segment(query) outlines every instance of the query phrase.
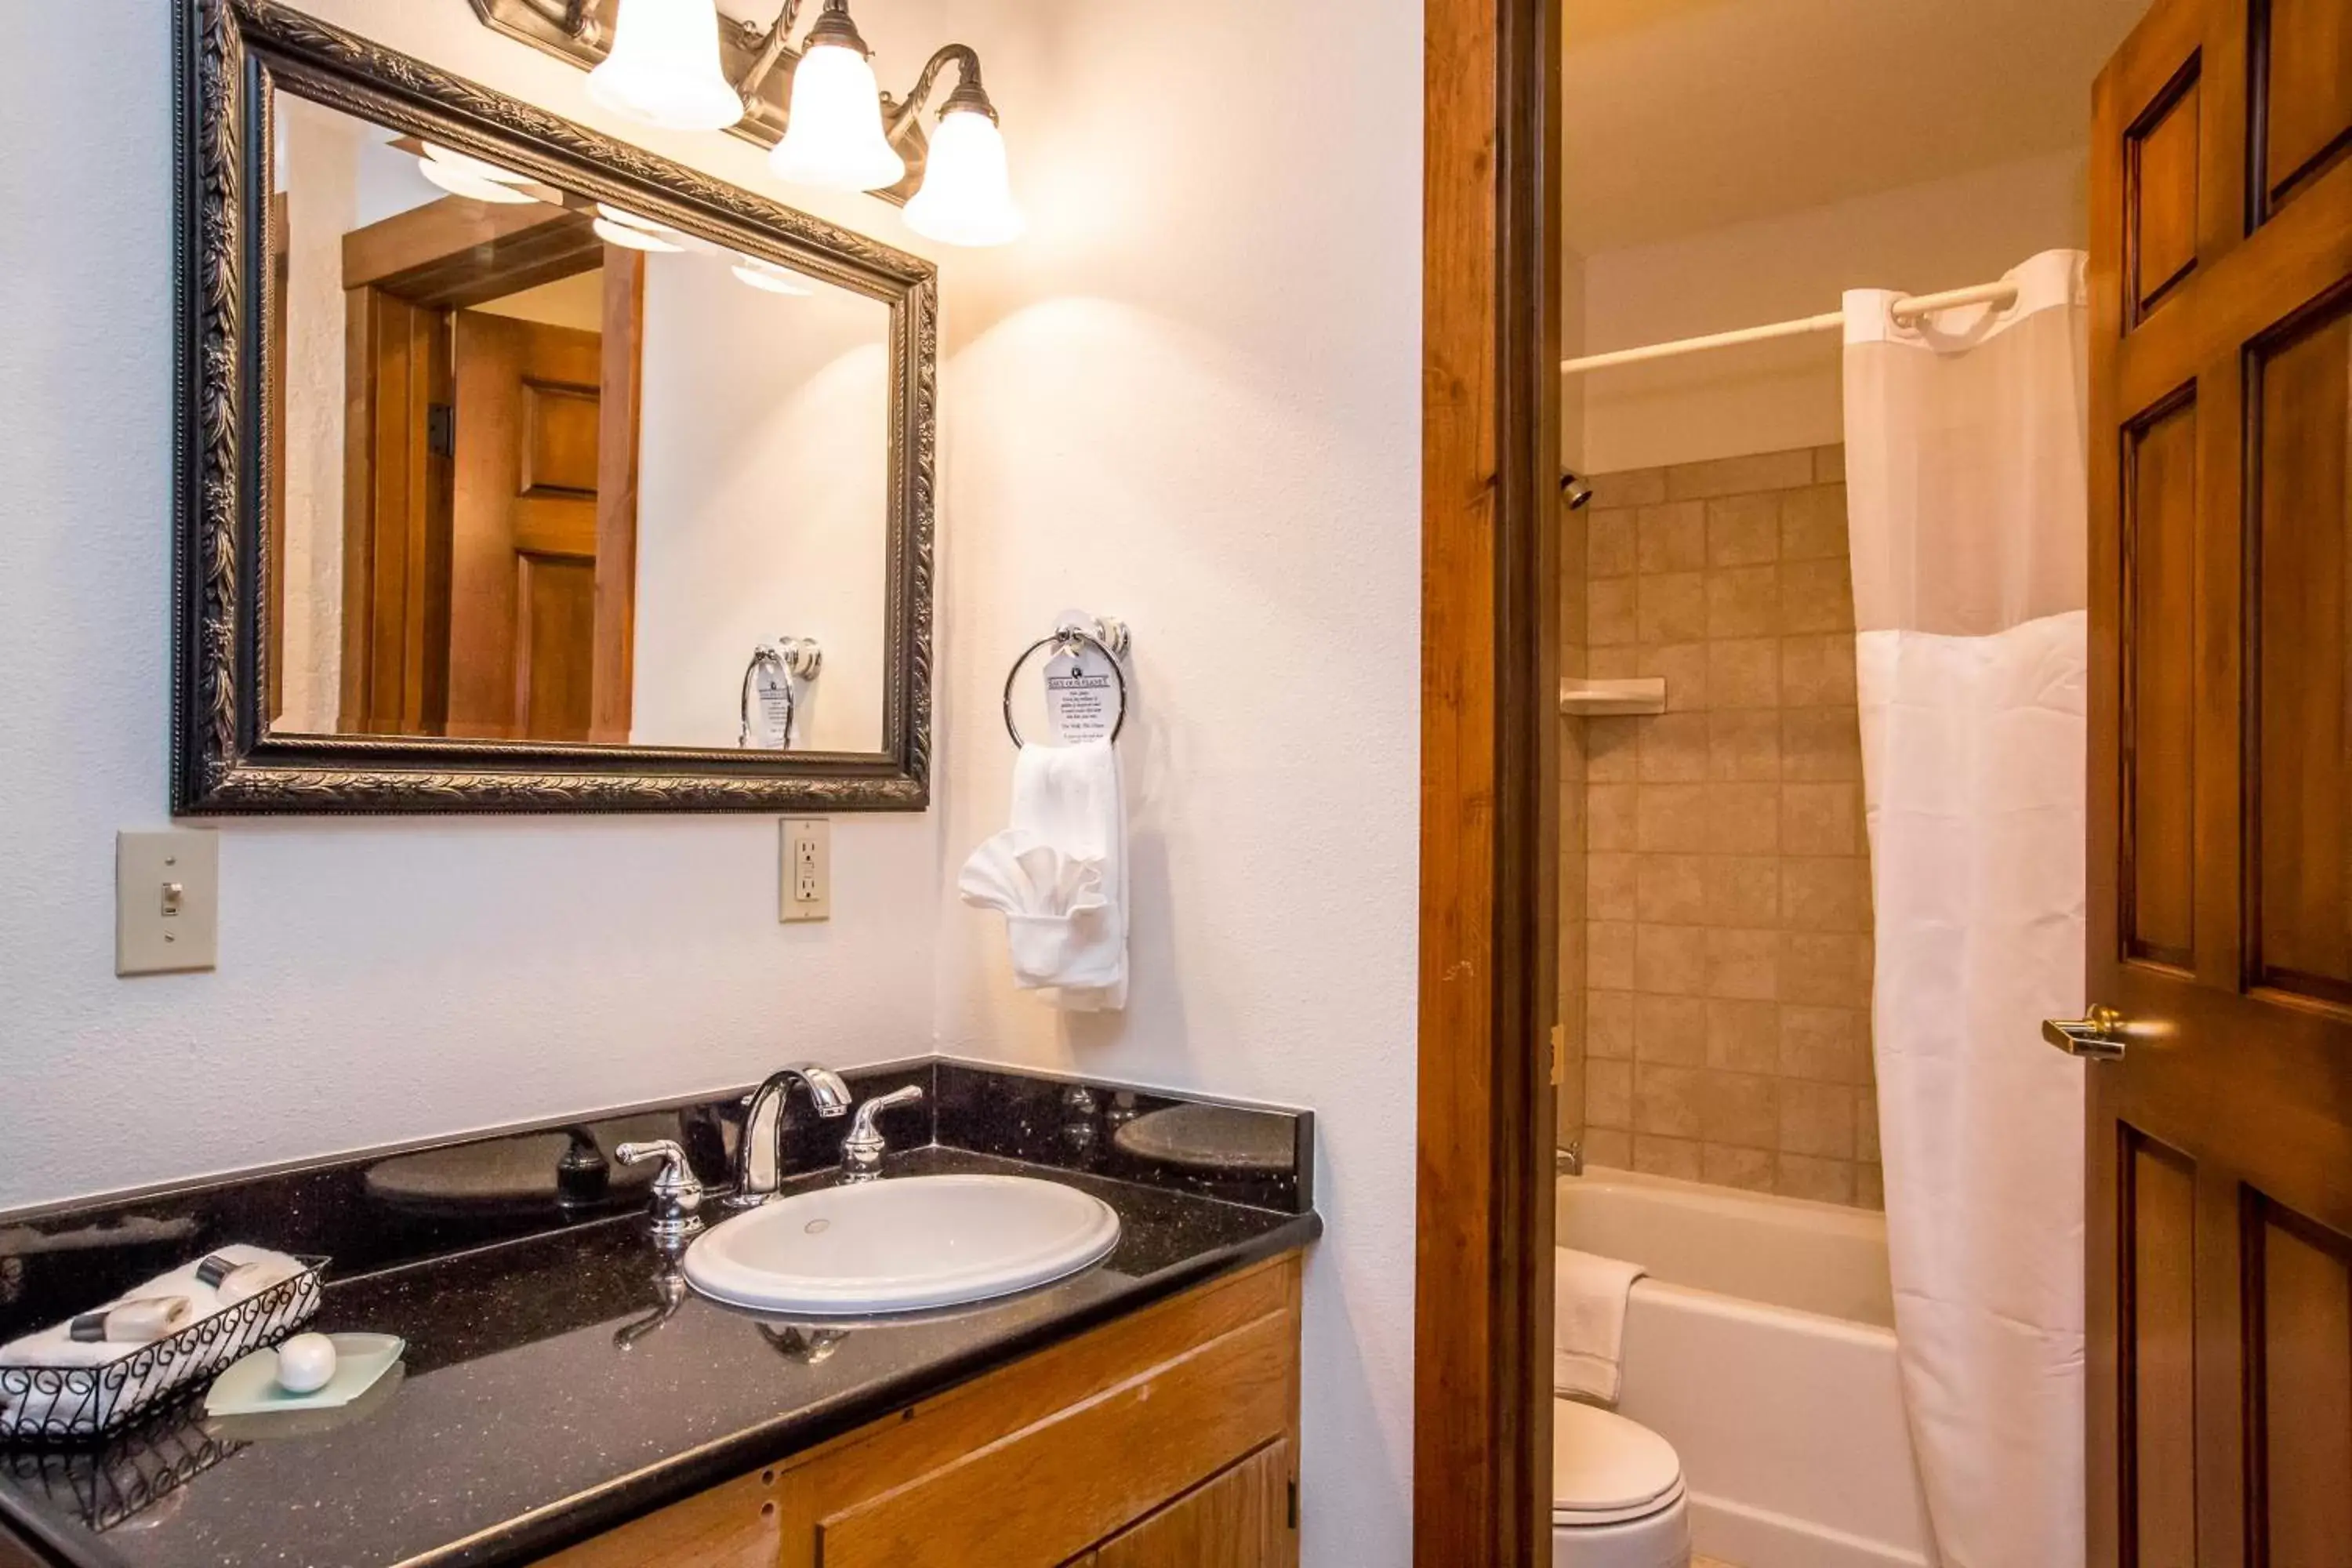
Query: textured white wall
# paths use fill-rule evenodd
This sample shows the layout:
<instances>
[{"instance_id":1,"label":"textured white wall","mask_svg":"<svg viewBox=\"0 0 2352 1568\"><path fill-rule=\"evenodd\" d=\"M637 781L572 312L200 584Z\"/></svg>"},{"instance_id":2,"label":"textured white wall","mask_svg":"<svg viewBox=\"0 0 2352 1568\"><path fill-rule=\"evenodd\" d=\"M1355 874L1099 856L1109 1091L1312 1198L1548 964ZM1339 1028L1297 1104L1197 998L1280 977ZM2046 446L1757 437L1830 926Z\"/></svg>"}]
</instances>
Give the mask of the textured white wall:
<instances>
[{"instance_id":1,"label":"textured white wall","mask_svg":"<svg viewBox=\"0 0 2352 1568\"><path fill-rule=\"evenodd\" d=\"M2042 249L2086 244L2088 219L2084 153L2064 153L1586 258L1584 353L1599 353L1832 311L1850 287L1928 292L1990 280ZM1584 462L1600 473L1842 441L1842 349L1836 333L1727 349L1582 376Z\"/></svg>"},{"instance_id":2,"label":"textured white wall","mask_svg":"<svg viewBox=\"0 0 2352 1568\"><path fill-rule=\"evenodd\" d=\"M950 442L945 457L948 710L939 1027L943 1048L971 1056L1312 1105L1319 1114L1319 1203L1331 1229L1308 1268L1303 1542L1309 1563L1367 1568L1408 1561L1416 929L1421 7L1411 0L985 1L956 5L957 32L982 45L1034 230L1024 246L950 261ZM956 903L951 879L963 853L1003 822L1012 752L995 709L1007 661L1069 605L1124 616L1134 629L1133 716L1122 745L1134 830L1133 1005L1126 1015L1064 1019L1009 988L999 919Z\"/></svg>"},{"instance_id":3,"label":"textured white wall","mask_svg":"<svg viewBox=\"0 0 2352 1568\"><path fill-rule=\"evenodd\" d=\"M1409 1561L1417 746L1421 7L1412 1L895 0L859 16L894 85L946 36L982 47L1034 231L1020 247L944 258L940 752L933 814L837 823L833 923L777 927L770 820L286 822L226 827L221 973L127 984L110 976L111 833L164 815L170 342L166 0L113 5L33 7L0 66L0 144L76 153L0 158L6 211L54 215L0 232L0 460L13 505L0 537L0 852L14 878L0 910L0 1055L13 1158L0 1164L0 1206L742 1080L791 1055L850 1063L920 1048L1308 1105L1319 1112L1318 1202L1332 1229L1308 1266L1305 1452L1305 1554L1318 1568L1379 1568ZM1136 832L1135 1001L1127 1015L1067 1024L1007 989L996 922L953 901L961 856L1003 820L1010 753L995 713L1005 661L1069 603L1126 616L1136 628L1136 717L1124 745ZM464 0L310 0L327 17L607 130L572 69L478 27ZM643 141L740 183L766 189L756 150L726 138L645 134ZM911 246L896 216L865 198L793 195L809 209Z\"/></svg>"}]
</instances>

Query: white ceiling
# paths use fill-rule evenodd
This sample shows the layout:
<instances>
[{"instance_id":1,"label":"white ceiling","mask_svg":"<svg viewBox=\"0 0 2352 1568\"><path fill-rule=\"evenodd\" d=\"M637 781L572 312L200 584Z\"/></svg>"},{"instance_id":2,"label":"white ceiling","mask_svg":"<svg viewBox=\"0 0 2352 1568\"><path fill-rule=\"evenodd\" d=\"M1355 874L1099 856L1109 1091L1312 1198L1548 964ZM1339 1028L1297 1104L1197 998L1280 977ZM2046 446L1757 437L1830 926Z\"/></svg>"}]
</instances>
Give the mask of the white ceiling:
<instances>
[{"instance_id":1,"label":"white ceiling","mask_svg":"<svg viewBox=\"0 0 2352 1568\"><path fill-rule=\"evenodd\" d=\"M1675 237L2087 144L2090 87L2100 67L2147 8L2148 0L1565 0L1565 220L1570 247L1587 254Z\"/></svg>"}]
</instances>

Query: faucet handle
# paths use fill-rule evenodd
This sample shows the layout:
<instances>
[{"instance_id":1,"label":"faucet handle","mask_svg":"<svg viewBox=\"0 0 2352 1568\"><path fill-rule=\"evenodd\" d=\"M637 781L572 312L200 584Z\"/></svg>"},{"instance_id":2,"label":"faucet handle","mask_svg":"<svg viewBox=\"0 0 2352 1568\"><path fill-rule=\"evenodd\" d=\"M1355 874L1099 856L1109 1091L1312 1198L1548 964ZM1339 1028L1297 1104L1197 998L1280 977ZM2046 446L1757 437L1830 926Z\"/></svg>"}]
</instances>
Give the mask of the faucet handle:
<instances>
[{"instance_id":1,"label":"faucet handle","mask_svg":"<svg viewBox=\"0 0 2352 1568\"><path fill-rule=\"evenodd\" d=\"M887 1143L875 1123L879 1112L891 1107L917 1102L925 1098L921 1087L909 1085L889 1093L868 1099L857 1106L851 1129L841 1148L844 1181L867 1181L877 1177Z\"/></svg>"},{"instance_id":2,"label":"faucet handle","mask_svg":"<svg viewBox=\"0 0 2352 1568\"><path fill-rule=\"evenodd\" d=\"M683 1147L674 1140L621 1143L614 1151L614 1157L630 1166L656 1159L665 1163L649 1187L653 1233L657 1242L675 1243L698 1233L704 1223L698 1213L705 1188L693 1172Z\"/></svg>"}]
</instances>

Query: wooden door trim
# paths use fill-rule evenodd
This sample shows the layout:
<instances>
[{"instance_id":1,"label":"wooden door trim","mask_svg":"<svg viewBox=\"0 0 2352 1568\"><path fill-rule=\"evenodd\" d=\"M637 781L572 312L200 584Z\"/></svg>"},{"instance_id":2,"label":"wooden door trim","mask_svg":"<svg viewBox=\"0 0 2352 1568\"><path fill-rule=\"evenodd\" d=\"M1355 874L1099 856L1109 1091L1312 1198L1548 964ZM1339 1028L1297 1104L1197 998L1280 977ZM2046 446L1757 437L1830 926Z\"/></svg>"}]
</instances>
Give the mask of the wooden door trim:
<instances>
[{"instance_id":1,"label":"wooden door trim","mask_svg":"<svg viewBox=\"0 0 2352 1568\"><path fill-rule=\"evenodd\" d=\"M593 707L590 736L593 742L626 744L633 725L634 621L638 528L639 429L642 408L645 255L621 247L610 247L605 261L594 617Z\"/></svg>"},{"instance_id":2,"label":"wooden door trim","mask_svg":"<svg viewBox=\"0 0 2352 1568\"><path fill-rule=\"evenodd\" d=\"M1544 1045L1555 1005L1557 737L1550 702L1558 665L1553 500L1557 486L1559 0L1427 0L1425 67L1422 796L1413 1549L1417 1563L1525 1565L1549 1562L1553 1103Z\"/></svg>"}]
</instances>

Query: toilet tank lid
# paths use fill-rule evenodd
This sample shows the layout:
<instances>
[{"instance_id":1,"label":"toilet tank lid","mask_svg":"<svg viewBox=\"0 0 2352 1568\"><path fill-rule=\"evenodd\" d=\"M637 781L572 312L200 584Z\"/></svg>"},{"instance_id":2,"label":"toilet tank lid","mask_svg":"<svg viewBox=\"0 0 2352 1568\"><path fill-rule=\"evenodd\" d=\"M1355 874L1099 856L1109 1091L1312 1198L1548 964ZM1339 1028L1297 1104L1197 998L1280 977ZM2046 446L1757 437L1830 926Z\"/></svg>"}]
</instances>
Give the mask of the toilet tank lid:
<instances>
[{"instance_id":1,"label":"toilet tank lid","mask_svg":"<svg viewBox=\"0 0 2352 1568\"><path fill-rule=\"evenodd\" d=\"M1554 1508L1582 1513L1637 1509L1667 1495L1681 1480L1679 1458L1666 1439L1622 1415L1571 1400L1554 1399Z\"/></svg>"}]
</instances>

